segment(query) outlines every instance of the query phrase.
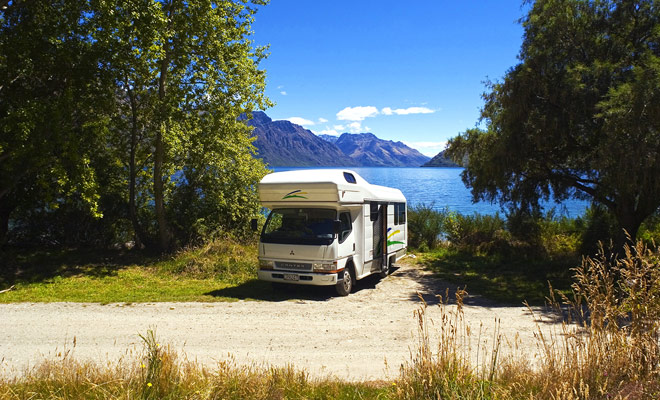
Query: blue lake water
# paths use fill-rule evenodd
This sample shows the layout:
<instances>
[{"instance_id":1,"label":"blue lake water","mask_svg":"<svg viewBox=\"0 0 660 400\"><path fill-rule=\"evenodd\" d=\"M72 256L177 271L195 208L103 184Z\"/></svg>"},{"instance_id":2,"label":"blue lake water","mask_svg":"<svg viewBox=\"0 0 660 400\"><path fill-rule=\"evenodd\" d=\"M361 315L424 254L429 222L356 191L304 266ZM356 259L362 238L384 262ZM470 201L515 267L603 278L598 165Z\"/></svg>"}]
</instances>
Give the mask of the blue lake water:
<instances>
[{"instance_id":1,"label":"blue lake water","mask_svg":"<svg viewBox=\"0 0 660 400\"><path fill-rule=\"evenodd\" d=\"M486 202L473 203L470 190L465 187L460 176L463 168L396 168L374 167L349 168L356 172L370 183L400 189L408 201L409 207L421 204L433 205L436 209L447 209L465 214L479 213L484 214L494 214L502 211L499 205ZM589 203L584 201L568 200L559 204L552 202L545 204L546 210L553 206L558 214L575 217L583 214ZM287 167L272 167L276 172L311 168Z\"/></svg>"}]
</instances>

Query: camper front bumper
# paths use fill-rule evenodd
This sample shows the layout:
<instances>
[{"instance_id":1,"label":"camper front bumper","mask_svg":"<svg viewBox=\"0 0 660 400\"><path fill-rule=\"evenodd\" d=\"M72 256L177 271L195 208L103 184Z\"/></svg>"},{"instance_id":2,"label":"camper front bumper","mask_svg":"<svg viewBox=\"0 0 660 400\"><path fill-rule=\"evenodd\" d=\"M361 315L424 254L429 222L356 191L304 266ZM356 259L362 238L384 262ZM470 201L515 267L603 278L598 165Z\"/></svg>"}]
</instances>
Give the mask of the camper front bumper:
<instances>
[{"instance_id":1,"label":"camper front bumper","mask_svg":"<svg viewBox=\"0 0 660 400\"><path fill-rule=\"evenodd\" d=\"M322 273L300 272L287 271L267 269L260 269L258 272L258 279L265 281L286 283L306 285L326 286L331 285L335 285L338 281L338 273Z\"/></svg>"}]
</instances>

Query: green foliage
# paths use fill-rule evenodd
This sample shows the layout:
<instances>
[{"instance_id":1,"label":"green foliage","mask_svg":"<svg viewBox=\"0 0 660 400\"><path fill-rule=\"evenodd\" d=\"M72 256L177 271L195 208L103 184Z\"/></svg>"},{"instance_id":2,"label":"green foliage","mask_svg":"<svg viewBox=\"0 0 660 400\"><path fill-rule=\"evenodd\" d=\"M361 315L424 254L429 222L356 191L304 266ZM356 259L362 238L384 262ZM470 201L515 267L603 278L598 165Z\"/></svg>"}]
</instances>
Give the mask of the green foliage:
<instances>
[{"instance_id":1,"label":"green foliage","mask_svg":"<svg viewBox=\"0 0 660 400\"><path fill-rule=\"evenodd\" d=\"M502 82L489 84L481 117L487 127L471 129L451 140L447 153L454 161L467 163L462 179L471 188L475 199L496 200L525 208L537 209L539 199L554 197L560 200L571 197L591 200L606 207L617 220L617 241L622 244L625 230L634 238L641 223L660 207L660 160L657 156L660 146L660 55L656 47L660 39L660 6L657 1L643 0L636 1L538 0L532 4L528 15L521 20L525 32L520 54L520 63L507 72Z\"/></svg>"},{"instance_id":2,"label":"green foliage","mask_svg":"<svg viewBox=\"0 0 660 400\"><path fill-rule=\"evenodd\" d=\"M0 243L12 219L13 239L66 243L73 233L84 233L72 228L83 219L90 237L86 242L103 245L135 241L138 247L149 246L169 250L196 243L220 230L245 234L249 220L259 212L255 186L267 172L262 162L255 159L250 129L242 119L253 110L266 108L272 103L264 96L265 72L258 65L266 56L266 48L253 46L251 27L257 7L265 1L231 0L192 2L79 0L53 3L12 2L0 12L0 192ZM55 234L40 229L37 216L61 222Z\"/></svg>"},{"instance_id":3,"label":"green foliage","mask_svg":"<svg viewBox=\"0 0 660 400\"><path fill-rule=\"evenodd\" d=\"M10 215L15 209L32 210L41 208L56 209L69 200L79 203L85 212L97 218L102 215L99 205L100 190L94 163L98 156L105 153L104 138L106 132L108 100L112 95L112 91L98 72L98 48L89 39L94 28L90 22L90 5L86 0L44 2L12 2L0 12L0 242L4 241Z\"/></svg>"},{"instance_id":4,"label":"green foliage","mask_svg":"<svg viewBox=\"0 0 660 400\"><path fill-rule=\"evenodd\" d=\"M433 208L433 204L429 205L423 204L418 204L408 209L407 224L408 222L409 246L425 251L435 248L444 229L445 220L448 214L448 210L438 211Z\"/></svg>"},{"instance_id":5,"label":"green foliage","mask_svg":"<svg viewBox=\"0 0 660 400\"><path fill-rule=\"evenodd\" d=\"M492 215L475 214L471 215L465 215L458 213L449 213L445 221L444 232L449 242L458 246L466 248L477 247L484 244L502 239L506 239L509 235L503 232L505 228L505 224L498 214Z\"/></svg>"}]
</instances>

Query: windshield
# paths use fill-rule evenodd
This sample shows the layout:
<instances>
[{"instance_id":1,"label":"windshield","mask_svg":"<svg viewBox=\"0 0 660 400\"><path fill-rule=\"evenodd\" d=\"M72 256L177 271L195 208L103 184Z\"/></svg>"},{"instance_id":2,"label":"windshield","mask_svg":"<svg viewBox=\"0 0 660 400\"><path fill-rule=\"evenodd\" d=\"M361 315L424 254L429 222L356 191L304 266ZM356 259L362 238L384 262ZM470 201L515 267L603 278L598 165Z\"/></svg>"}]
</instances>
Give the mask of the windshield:
<instances>
[{"instance_id":1,"label":"windshield","mask_svg":"<svg viewBox=\"0 0 660 400\"><path fill-rule=\"evenodd\" d=\"M287 208L285 209L274 209L270 214L263 229L261 237L261 241L267 243L294 244L327 245L331 244L334 240L333 229L333 222L336 218L336 211L327 209L303 208Z\"/></svg>"}]
</instances>

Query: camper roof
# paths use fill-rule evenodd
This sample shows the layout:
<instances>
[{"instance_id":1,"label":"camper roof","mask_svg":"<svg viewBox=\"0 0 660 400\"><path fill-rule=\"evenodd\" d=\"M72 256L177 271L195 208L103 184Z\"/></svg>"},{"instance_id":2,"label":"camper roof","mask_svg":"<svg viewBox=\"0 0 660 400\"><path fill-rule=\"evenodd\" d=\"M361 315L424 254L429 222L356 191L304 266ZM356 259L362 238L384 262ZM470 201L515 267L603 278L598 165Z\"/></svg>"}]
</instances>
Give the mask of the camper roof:
<instances>
[{"instance_id":1,"label":"camper roof","mask_svg":"<svg viewBox=\"0 0 660 400\"><path fill-rule=\"evenodd\" d=\"M370 184L354 171L339 169L321 169L309 170L300 170L272 173L264 177L259 184L260 199L263 205L270 208L302 203L306 204L319 203L362 204L369 201L396 202L406 202L405 198L399 189Z\"/></svg>"}]
</instances>

